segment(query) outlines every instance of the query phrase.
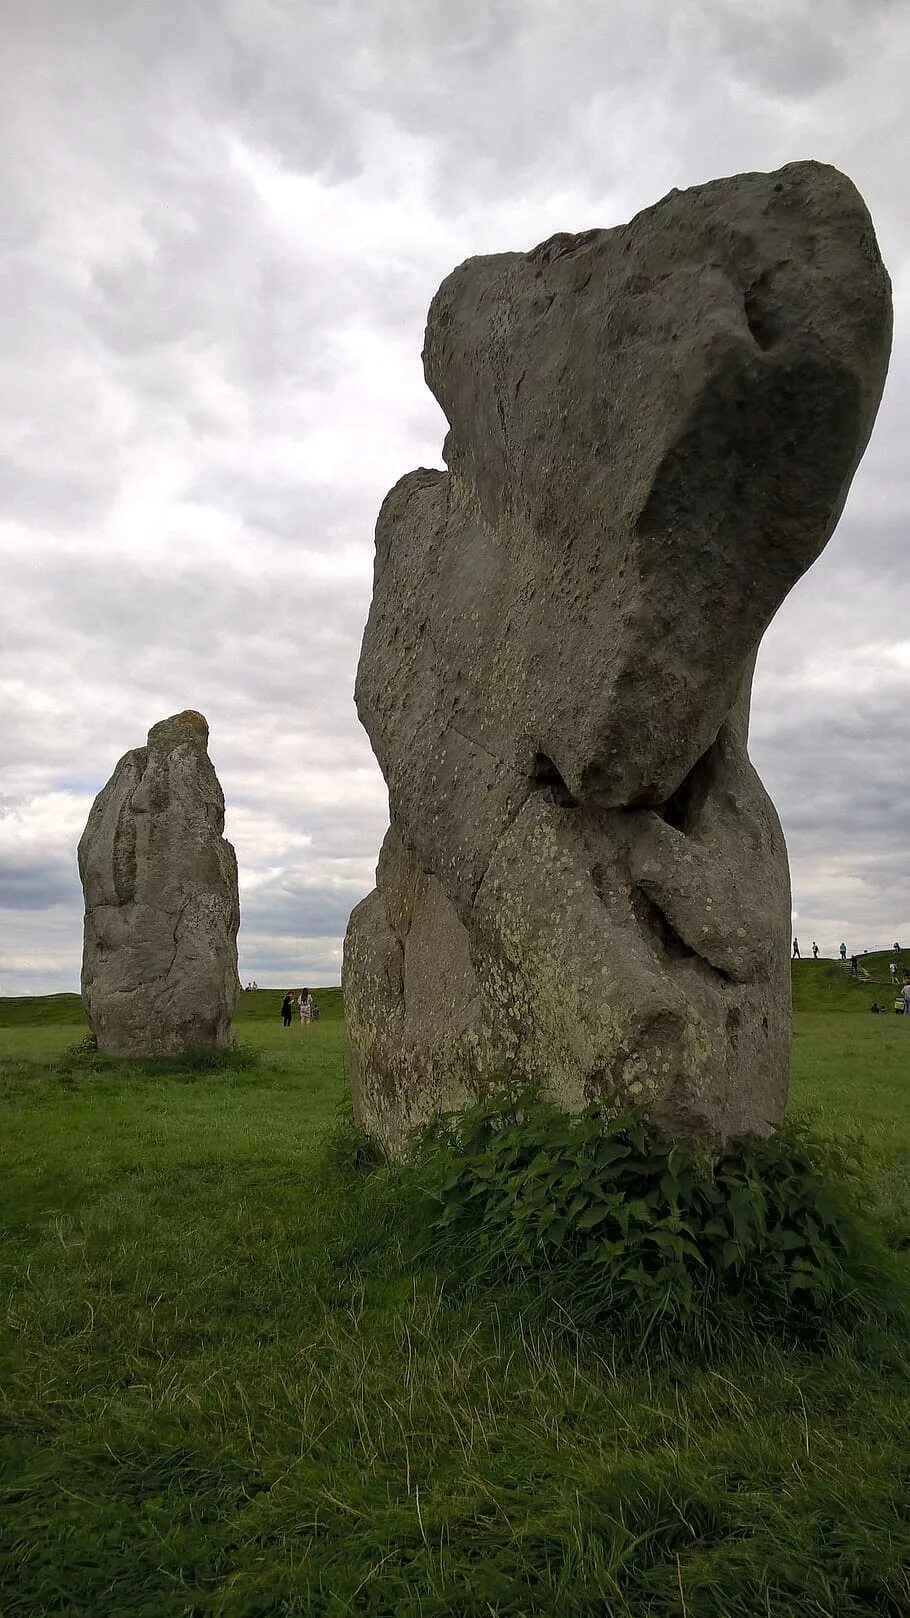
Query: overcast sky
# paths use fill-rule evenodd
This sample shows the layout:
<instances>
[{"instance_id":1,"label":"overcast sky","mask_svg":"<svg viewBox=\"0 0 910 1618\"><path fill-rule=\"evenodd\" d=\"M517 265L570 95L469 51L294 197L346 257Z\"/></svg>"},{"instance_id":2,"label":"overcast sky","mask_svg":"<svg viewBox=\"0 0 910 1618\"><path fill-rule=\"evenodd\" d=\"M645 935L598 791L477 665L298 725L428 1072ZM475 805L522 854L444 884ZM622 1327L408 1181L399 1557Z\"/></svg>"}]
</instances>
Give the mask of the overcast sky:
<instances>
[{"instance_id":1,"label":"overcast sky","mask_svg":"<svg viewBox=\"0 0 910 1618\"><path fill-rule=\"evenodd\" d=\"M74 851L94 794L154 721L189 705L206 713L241 871L241 976L272 984L338 981L345 918L369 887L388 812L384 786L352 707L351 688L371 586L373 522L384 492L409 468L439 464L445 421L423 383L420 354L427 305L443 275L469 254L532 246L555 231L618 224L668 191L724 174L813 156L846 169L866 196L895 288L895 353L879 422L835 538L780 611L760 654L751 753L779 807L791 854L796 928L805 945L879 947L910 934L910 551L906 430L910 380L910 145L903 105L910 76L910 6L897 0L263 0L2 0L0 21L0 995L78 987L82 914Z\"/></svg>"}]
</instances>

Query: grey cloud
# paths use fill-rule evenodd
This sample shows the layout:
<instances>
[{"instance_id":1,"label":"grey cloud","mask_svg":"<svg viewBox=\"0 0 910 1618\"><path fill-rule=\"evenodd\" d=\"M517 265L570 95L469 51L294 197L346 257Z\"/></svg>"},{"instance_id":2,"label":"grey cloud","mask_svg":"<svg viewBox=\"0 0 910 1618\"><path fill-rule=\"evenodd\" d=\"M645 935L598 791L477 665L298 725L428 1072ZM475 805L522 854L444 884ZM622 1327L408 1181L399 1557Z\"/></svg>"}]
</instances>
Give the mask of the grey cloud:
<instances>
[{"instance_id":1,"label":"grey cloud","mask_svg":"<svg viewBox=\"0 0 910 1618\"><path fill-rule=\"evenodd\" d=\"M896 936L910 936L910 861L906 856L910 827L906 801L906 760L910 746L910 659L906 669L890 668L872 690L851 691L848 681L832 692L802 686L798 669L790 687L790 699L770 704L752 733L750 749L758 770L781 812L791 860L795 911L830 951L843 931L863 937L865 948L884 948Z\"/></svg>"},{"instance_id":2,"label":"grey cloud","mask_svg":"<svg viewBox=\"0 0 910 1618\"><path fill-rule=\"evenodd\" d=\"M910 753L910 669L903 679L895 674L893 692L885 683L872 694L839 697L794 692L800 710L794 716L778 713L764 740L750 745L753 757L773 795L786 805L786 826L789 838L820 836L842 849L852 845L862 852L891 846L896 860L906 842L908 810L905 800L908 757Z\"/></svg>"},{"instance_id":3,"label":"grey cloud","mask_svg":"<svg viewBox=\"0 0 910 1618\"><path fill-rule=\"evenodd\" d=\"M308 882L304 873L293 873L289 880L278 879L257 889L252 895L244 898L242 909L244 930L276 940L302 936L312 939L337 939L343 936L352 907L364 894L356 882L333 888L320 887Z\"/></svg>"},{"instance_id":4,"label":"grey cloud","mask_svg":"<svg viewBox=\"0 0 910 1618\"><path fill-rule=\"evenodd\" d=\"M107 493L101 480L88 473L80 475L38 466L26 468L5 457L0 459L0 507L5 519L50 526L62 524L85 527L103 516L107 503Z\"/></svg>"},{"instance_id":5,"label":"grey cloud","mask_svg":"<svg viewBox=\"0 0 910 1618\"><path fill-rule=\"evenodd\" d=\"M26 862L13 864L7 859L0 859L0 910L33 911L45 911L62 904L72 906L78 902L80 891L74 861L45 861L34 855Z\"/></svg>"},{"instance_id":6,"label":"grey cloud","mask_svg":"<svg viewBox=\"0 0 910 1618\"><path fill-rule=\"evenodd\" d=\"M856 20L856 7L831 0L823 8L812 0L774 0L757 11L728 2L720 5L701 4L695 8L706 33L713 29L721 48L718 52L731 72L746 82L779 97L805 97L841 78L848 68L851 26Z\"/></svg>"},{"instance_id":7,"label":"grey cloud","mask_svg":"<svg viewBox=\"0 0 910 1618\"><path fill-rule=\"evenodd\" d=\"M240 953L240 977L243 984L254 978L260 988L293 986L334 987L339 986L341 940L306 939L302 937L294 941L294 946L254 941L254 953L243 953L251 948L241 940Z\"/></svg>"}]
</instances>

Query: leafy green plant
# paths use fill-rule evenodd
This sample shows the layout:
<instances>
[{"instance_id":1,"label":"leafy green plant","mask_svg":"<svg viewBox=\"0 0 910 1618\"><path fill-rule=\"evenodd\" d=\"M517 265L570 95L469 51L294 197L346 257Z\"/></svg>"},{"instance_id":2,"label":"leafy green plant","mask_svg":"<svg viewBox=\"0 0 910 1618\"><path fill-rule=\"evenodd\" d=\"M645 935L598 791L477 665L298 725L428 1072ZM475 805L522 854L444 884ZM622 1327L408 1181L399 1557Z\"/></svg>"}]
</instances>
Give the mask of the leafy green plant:
<instances>
[{"instance_id":1,"label":"leafy green plant","mask_svg":"<svg viewBox=\"0 0 910 1618\"><path fill-rule=\"evenodd\" d=\"M62 1053L61 1061L84 1058L97 1052L97 1039L94 1034L90 1033L83 1038L67 1046Z\"/></svg>"},{"instance_id":2,"label":"leafy green plant","mask_svg":"<svg viewBox=\"0 0 910 1618\"><path fill-rule=\"evenodd\" d=\"M361 1172L387 1166L387 1161L379 1144L356 1126L350 1094L345 1094L335 1107L333 1125L324 1131L322 1138L322 1163L330 1175L344 1177L349 1180Z\"/></svg>"},{"instance_id":3,"label":"leafy green plant","mask_svg":"<svg viewBox=\"0 0 910 1618\"><path fill-rule=\"evenodd\" d=\"M430 1250L456 1257L471 1270L503 1273L566 1300L575 1321L623 1320L647 1324L696 1322L713 1306L736 1300L750 1315L805 1324L824 1320L857 1293L851 1263L860 1245L849 1205L850 1163L825 1156L806 1131L792 1128L764 1140L743 1137L715 1158L696 1142L662 1140L637 1111L598 1106L573 1116L560 1111L532 1092L501 1091L463 1113L443 1119L420 1145L432 1207Z\"/></svg>"}]
</instances>

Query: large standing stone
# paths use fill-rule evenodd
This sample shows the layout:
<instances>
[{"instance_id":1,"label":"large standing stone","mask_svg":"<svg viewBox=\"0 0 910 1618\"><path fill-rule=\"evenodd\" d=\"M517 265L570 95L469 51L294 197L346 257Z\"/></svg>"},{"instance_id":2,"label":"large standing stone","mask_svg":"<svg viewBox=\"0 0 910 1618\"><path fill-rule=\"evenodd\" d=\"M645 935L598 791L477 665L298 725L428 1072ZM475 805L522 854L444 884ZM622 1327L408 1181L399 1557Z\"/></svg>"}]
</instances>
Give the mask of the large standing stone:
<instances>
[{"instance_id":1,"label":"large standing stone","mask_svg":"<svg viewBox=\"0 0 910 1618\"><path fill-rule=\"evenodd\" d=\"M123 1055L160 1056L229 1046L238 985L236 938L239 924L237 865L233 848L224 838L224 797L207 751L208 725L201 714L189 710L154 725L146 746L126 753L94 803L77 852L85 902L82 992L88 1021L101 1050Z\"/></svg>"},{"instance_id":2,"label":"large standing stone","mask_svg":"<svg viewBox=\"0 0 910 1618\"><path fill-rule=\"evenodd\" d=\"M718 1140L742 1131L766 1131L782 1116L789 1075L788 860L777 816L746 755L750 689L756 650L773 613L831 536L877 411L890 347L890 288L864 202L836 169L803 163L673 193L623 227L555 237L532 251L468 260L445 281L429 309L424 372L450 423L443 471L412 472L388 494L377 524L374 594L358 674L356 702L390 789L391 822L372 893L351 916L343 970L356 1108L361 1121L393 1151L437 1107L461 1104L496 1072L526 1074L571 1109L606 1091L643 1103L663 1129Z\"/></svg>"}]
</instances>

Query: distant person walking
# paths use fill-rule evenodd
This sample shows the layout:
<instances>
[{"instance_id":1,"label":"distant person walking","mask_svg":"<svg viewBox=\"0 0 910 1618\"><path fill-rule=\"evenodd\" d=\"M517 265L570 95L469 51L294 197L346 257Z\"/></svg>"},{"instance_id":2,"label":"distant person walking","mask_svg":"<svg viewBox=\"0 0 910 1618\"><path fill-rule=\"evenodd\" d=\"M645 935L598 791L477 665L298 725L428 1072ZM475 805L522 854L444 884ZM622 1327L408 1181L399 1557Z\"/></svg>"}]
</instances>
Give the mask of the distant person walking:
<instances>
[{"instance_id":1,"label":"distant person walking","mask_svg":"<svg viewBox=\"0 0 910 1618\"><path fill-rule=\"evenodd\" d=\"M800 952L798 938L794 937L792 947L792 959L800 959Z\"/></svg>"},{"instance_id":2,"label":"distant person walking","mask_svg":"<svg viewBox=\"0 0 910 1618\"><path fill-rule=\"evenodd\" d=\"M896 961L892 960L889 964L889 973L892 983L896 985L898 969Z\"/></svg>"},{"instance_id":3,"label":"distant person walking","mask_svg":"<svg viewBox=\"0 0 910 1618\"><path fill-rule=\"evenodd\" d=\"M312 1020L312 1013L314 1004L308 988L303 988L298 999L299 1013L301 1026L304 1026Z\"/></svg>"},{"instance_id":4,"label":"distant person walking","mask_svg":"<svg viewBox=\"0 0 910 1618\"><path fill-rule=\"evenodd\" d=\"M858 959L854 954L850 960L850 968L851 976L855 978L858 977Z\"/></svg>"},{"instance_id":5,"label":"distant person walking","mask_svg":"<svg viewBox=\"0 0 910 1618\"><path fill-rule=\"evenodd\" d=\"M843 941L840 945L840 955L842 962L846 963L847 954L847 950L846 945Z\"/></svg>"},{"instance_id":6,"label":"distant person walking","mask_svg":"<svg viewBox=\"0 0 910 1618\"><path fill-rule=\"evenodd\" d=\"M812 953L814 959L818 959L819 953L819 948L817 942L813 941L812 946Z\"/></svg>"},{"instance_id":7,"label":"distant person walking","mask_svg":"<svg viewBox=\"0 0 910 1618\"><path fill-rule=\"evenodd\" d=\"M293 1000L292 992L288 991L284 997L281 1008L281 1015L283 1026L288 1029L291 1025L292 1020Z\"/></svg>"}]
</instances>

